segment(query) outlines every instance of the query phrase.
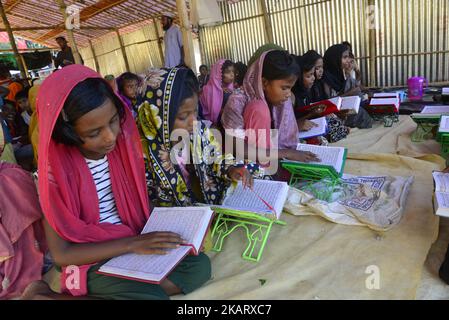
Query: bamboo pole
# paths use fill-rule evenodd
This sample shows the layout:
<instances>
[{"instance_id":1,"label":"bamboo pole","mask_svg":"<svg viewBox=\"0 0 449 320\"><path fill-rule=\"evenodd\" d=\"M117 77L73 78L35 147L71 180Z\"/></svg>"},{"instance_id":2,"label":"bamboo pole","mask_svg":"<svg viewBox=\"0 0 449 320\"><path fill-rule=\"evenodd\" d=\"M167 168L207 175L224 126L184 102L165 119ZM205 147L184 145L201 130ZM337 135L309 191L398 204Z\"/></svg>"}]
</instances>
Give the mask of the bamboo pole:
<instances>
[{"instance_id":1,"label":"bamboo pole","mask_svg":"<svg viewBox=\"0 0 449 320\"><path fill-rule=\"evenodd\" d=\"M177 6L179 19L181 24L181 27L183 35L183 44L184 50L185 64L193 70L197 71L196 65L194 49L192 31L191 33L190 23L189 19L185 0L177 0L176 2Z\"/></svg>"},{"instance_id":2,"label":"bamboo pole","mask_svg":"<svg viewBox=\"0 0 449 320\"><path fill-rule=\"evenodd\" d=\"M369 38L368 36L369 44L369 53L370 58L369 61L370 87L375 87L377 84L377 68L376 57L377 53L376 50L377 42L376 35L377 11L374 12L375 16L374 24L376 25L370 25L369 32ZM375 0L368 0L368 6L375 8L376 2Z\"/></svg>"},{"instance_id":3,"label":"bamboo pole","mask_svg":"<svg viewBox=\"0 0 449 320\"><path fill-rule=\"evenodd\" d=\"M164 54L162 46L161 39L162 38L159 29L159 24L155 18L152 18L153 22L156 33L158 45L159 52L160 56L160 60L162 63L163 65L164 59Z\"/></svg>"},{"instance_id":4,"label":"bamboo pole","mask_svg":"<svg viewBox=\"0 0 449 320\"><path fill-rule=\"evenodd\" d=\"M96 57L96 53L91 40L89 40L89 44L93 57L96 71L99 73L100 73L100 68L97 56Z\"/></svg>"},{"instance_id":5,"label":"bamboo pole","mask_svg":"<svg viewBox=\"0 0 449 320\"><path fill-rule=\"evenodd\" d=\"M28 78L28 76L26 72L25 67L23 64L23 60L22 60L17 48L12 30L6 15L2 2L0 0L0 14L2 18L3 22L4 25L7 31L10 43L16 59L20 72L21 76L24 80Z\"/></svg>"},{"instance_id":6,"label":"bamboo pole","mask_svg":"<svg viewBox=\"0 0 449 320\"><path fill-rule=\"evenodd\" d=\"M66 30L69 41L71 44L72 53L74 57L76 65L77 64L82 64L81 59L81 57L78 50L74 35L73 30L69 28L67 28L66 22L68 18L66 7L64 0L56 0L56 1L60 8L60 10L63 16L64 26Z\"/></svg>"},{"instance_id":7,"label":"bamboo pole","mask_svg":"<svg viewBox=\"0 0 449 320\"><path fill-rule=\"evenodd\" d=\"M265 32L267 37L268 43L274 43L274 36L272 24L270 19L268 10L265 0L259 0L261 5L264 18L265 30Z\"/></svg>"},{"instance_id":8,"label":"bamboo pole","mask_svg":"<svg viewBox=\"0 0 449 320\"><path fill-rule=\"evenodd\" d=\"M120 44L121 52L122 50L122 55L124 60L126 71L130 71L129 61L127 56L125 47L123 43L123 41L120 34L119 30L116 29L115 31L117 35Z\"/></svg>"}]
</instances>

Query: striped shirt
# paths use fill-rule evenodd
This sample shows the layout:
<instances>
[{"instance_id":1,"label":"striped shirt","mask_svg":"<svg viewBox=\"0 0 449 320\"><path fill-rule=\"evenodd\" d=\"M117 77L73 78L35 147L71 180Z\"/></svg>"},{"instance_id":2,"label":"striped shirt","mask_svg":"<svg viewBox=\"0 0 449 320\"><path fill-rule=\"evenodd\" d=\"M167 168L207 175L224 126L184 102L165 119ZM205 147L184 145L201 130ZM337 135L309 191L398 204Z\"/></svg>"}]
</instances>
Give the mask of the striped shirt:
<instances>
[{"instance_id":1,"label":"striped shirt","mask_svg":"<svg viewBox=\"0 0 449 320\"><path fill-rule=\"evenodd\" d=\"M98 222L102 223L121 224L121 220L117 209L112 187L110 176L109 167L107 156L103 157L105 158L99 160L95 160L85 159L93 177L95 184L99 201L100 221Z\"/></svg>"}]
</instances>

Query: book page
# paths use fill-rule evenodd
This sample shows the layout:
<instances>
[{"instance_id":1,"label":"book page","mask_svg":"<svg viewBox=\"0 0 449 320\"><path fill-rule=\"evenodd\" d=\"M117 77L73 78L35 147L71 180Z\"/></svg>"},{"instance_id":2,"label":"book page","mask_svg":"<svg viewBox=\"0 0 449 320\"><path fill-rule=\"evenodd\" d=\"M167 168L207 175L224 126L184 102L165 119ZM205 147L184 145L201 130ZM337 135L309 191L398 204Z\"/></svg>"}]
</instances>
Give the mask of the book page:
<instances>
[{"instance_id":1,"label":"book page","mask_svg":"<svg viewBox=\"0 0 449 320\"><path fill-rule=\"evenodd\" d=\"M448 174L441 172L434 172L432 173L435 184L435 191L438 192L449 192L449 174Z\"/></svg>"},{"instance_id":2,"label":"book page","mask_svg":"<svg viewBox=\"0 0 449 320\"><path fill-rule=\"evenodd\" d=\"M300 139L304 139L325 135L327 131L327 121L325 117L324 117L319 118L310 120L309 121L313 122L319 126L315 127L308 131L300 132L298 134L298 138Z\"/></svg>"},{"instance_id":3,"label":"book page","mask_svg":"<svg viewBox=\"0 0 449 320\"><path fill-rule=\"evenodd\" d=\"M449 105L439 105L437 106L425 106L421 112L421 114L440 114L449 113Z\"/></svg>"},{"instance_id":4,"label":"book page","mask_svg":"<svg viewBox=\"0 0 449 320\"><path fill-rule=\"evenodd\" d=\"M337 173L341 173L343 170L345 148L337 147L329 147L312 145L302 144L298 144L297 150L302 151L308 151L313 153L317 155L321 162L310 162L310 164L316 164L332 166L336 171Z\"/></svg>"},{"instance_id":5,"label":"book page","mask_svg":"<svg viewBox=\"0 0 449 320\"><path fill-rule=\"evenodd\" d=\"M203 238L206 232L213 214L212 210L208 207L176 207L164 208L158 207L153 210L148 221L141 234L152 232L161 231L170 231L178 234L190 244L192 244L199 251Z\"/></svg>"},{"instance_id":6,"label":"book page","mask_svg":"<svg viewBox=\"0 0 449 320\"><path fill-rule=\"evenodd\" d=\"M361 98L358 96L351 96L347 97L343 97L342 99L342 103L341 110L353 110L355 114L359 112L359 110L361 102Z\"/></svg>"},{"instance_id":7,"label":"book page","mask_svg":"<svg viewBox=\"0 0 449 320\"><path fill-rule=\"evenodd\" d=\"M449 131L449 116L442 116L440 121L439 132L446 133L448 133Z\"/></svg>"},{"instance_id":8,"label":"book page","mask_svg":"<svg viewBox=\"0 0 449 320\"><path fill-rule=\"evenodd\" d=\"M399 100L399 93L395 92L384 92L380 93L376 93L372 96L375 98L398 98Z\"/></svg>"},{"instance_id":9,"label":"book page","mask_svg":"<svg viewBox=\"0 0 449 320\"><path fill-rule=\"evenodd\" d=\"M285 202L287 197L288 189L288 184L284 182L255 179L253 191L247 188L243 190L243 186L240 181L235 188L229 190L228 194L223 202L222 207L238 210L253 212L261 214L273 214L272 210L260 199L262 199L274 208L277 218L279 219Z\"/></svg>"},{"instance_id":10,"label":"book page","mask_svg":"<svg viewBox=\"0 0 449 320\"><path fill-rule=\"evenodd\" d=\"M117 257L110 260L101 267L98 271L116 275L150 281L160 282L169 272L173 270L176 265L188 254L191 249L190 247L183 246L176 249L170 249L168 254L164 255L146 255L128 254Z\"/></svg>"},{"instance_id":11,"label":"book page","mask_svg":"<svg viewBox=\"0 0 449 320\"><path fill-rule=\"evenodd\" d=\"M342 99L341 97L334 97L336 98L332 98L328 100L333 103L335 106L336 104L337 109L339 110L341 109Z\"/></svg>"},{"instance_id":12,"label":"book page","mask_svg":"<svg viewBox=\"0 0 449 320\"><path fill-rule=\"evenodd\" d=\"M438 206L434 209L437 211L439 211L442 209L448 209L449 207L449 193L441 192L435 192L435 198L437 205Z\"/></svg>"},{"instance_id":13,"label":"book page","mask_svg":"<svg viewBox=\"0 0 449 320\"><path fill-rule=\"evenodd\" d=\"M397 107L399 106L399 99L397 98L372 98L369 104L374 106L378 105L382 106L383 105L393 105Z\"/></svg>"}]
</instances>

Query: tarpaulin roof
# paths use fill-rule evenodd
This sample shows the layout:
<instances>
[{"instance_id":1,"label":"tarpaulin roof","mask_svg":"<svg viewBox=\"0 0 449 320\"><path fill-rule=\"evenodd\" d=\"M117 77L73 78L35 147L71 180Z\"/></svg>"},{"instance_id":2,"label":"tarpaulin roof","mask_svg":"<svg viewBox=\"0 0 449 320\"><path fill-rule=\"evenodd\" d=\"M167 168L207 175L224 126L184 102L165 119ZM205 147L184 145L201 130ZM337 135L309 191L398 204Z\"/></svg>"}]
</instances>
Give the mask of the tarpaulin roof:
<instances>
[{"instance_id":1,"label":"tarpaulin roof","mask_svg":"<svg viewBox=\"0 0 449 320\"><path fill-rule=\"evenodd\" d=\"M165 12L177 13L175 0L81 0L77 1L68 0L64 1L70 12L78 13L81 29L74 28L75 40L80 47L87 46L89 41L103 36L112 31L105 29L84 29L88 27L119 29L121 33L128 33L140 28L145 24L151 23L152 17L158 17ZM17 36L51 47L55 47L55 37L66 35L63 17L58 4L55 0L1 0L7 15L10 24ZM44 30L22 30L26 29L35 29L40 27L48 28ZM0 21L1 28L5 28L4 23ZM76 22L76 19L71 20L72 24Z\"/></svg>"}]
</instances>

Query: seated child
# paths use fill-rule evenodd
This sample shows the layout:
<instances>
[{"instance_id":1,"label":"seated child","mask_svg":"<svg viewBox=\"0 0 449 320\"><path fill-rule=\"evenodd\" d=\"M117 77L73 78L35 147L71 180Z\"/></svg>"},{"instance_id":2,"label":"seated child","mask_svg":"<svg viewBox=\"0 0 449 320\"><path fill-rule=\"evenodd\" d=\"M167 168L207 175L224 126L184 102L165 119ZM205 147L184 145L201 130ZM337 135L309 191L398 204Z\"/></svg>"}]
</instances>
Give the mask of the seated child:
<instances>
[{"instance_id":1,"label":"seated child","mask_svg":"<svg viewBox=\"0 0 449 320\"><path fill-rule=\"evenodd\" d=\"M154 85L147 87L146 99L140 106L138 110L138 122L146 163L148 188L152 204L156 206L189 206L197 203L220 204L231 181L243 180L244 185L252 186L252 173L257 174L257 166L234 165L232 155L222 156L221 147L209 128L201 121L197 121L198 110L198 96L199 88L197 79L192 71L186 68L160 69L158 86L154 83L154 79L145 79ZM167 81L172 81L171 87L166 85Z\"/></svg>"},{"instance_id":2,"label":"seated child","mask_svg":"<svg viewBox=\"0 0 449 320\"><path fill-rule=\"evenodd\" d=\"M127 72L121 75L116 79L117 87L119 95L125 103L126 105L132 113L133 117L135 118L137 114L136 112L138 100L138 90L140 82L139 76L133 73Z\"/></svg>"},{"instance_id":3,"label":"seated child","mask_svg":"<svg viewBox=\"0 0 449 320\"><path fill-rule=\"evenodd\" d=\"M219 125L223 108L234 89L234 82L235 76L234 69L234 65L232 61L222 59L212 66L210 78L207 84L203 87L200 98L200 118L210 121L214 125Z\"/></svg>"},{"instance_id":4,"label":"seated child","mask_svg":"<svg viewBox=\"0 0 449 320\"><path fill-rule=\"evenodd\" d=\"M201 74L198 77L200 91L208 82L210 77L208 67L205 65L201 65L199 69L200 73Z\"/></svg>"},{"instance_id":5,"label":"seated child","mask_svg":"<svg viewBox=\"0 0 449 320\"><path fill-rule=\"evenodd\" d=\"M33 150L28 134L28 126L22 117L16 109L14 101L4 100L4 104L2 107L2 117L11 137L11 142L13 146L14 150L14 154L18 164L19 164L26 170L31 171L33 168Z\"/></svg>"},{"instance_id":6,"label":"seated child","mask_svg":"<svg viewBox=\"0 0 449 320\"><path fill-rule=\"evenodd\" d=\"M28 96L28 91L26 90L22 90L16 94L15 99L19 108L20 113L21 111L21 116L28 127L30 125L32 113L33 113Z\"/></svg>"},{"instance_id":7,"label":"seated child","mask_svg":"<svg viewBox=\"0 0 449 320\"><path fill-rule=\"evenodd\" d=\"M48 245L55 264L62 268L61 287L64 295L56 296L50 292L39 293L50 298L68 299L72 296L86 296L105 299L169 299L170 295L192 292L210 279L211 269L209 258L201 252L199 256L187 256L160 285L124 279L98 274L97 270L108 259L128 253L145 254L164 254L166 249L175 248L183 242L178 234L167 232L140 233L151 214L145 180L145 168L138 131L129 109L101 76L89 68L79 65L71 65L49 76L43 83L38 97L39 129L39 141L38 178L40 202L45 217L44 227ZM78 281L75 286L69 279L76 266Z\"/></svg>"}]
</instances>

